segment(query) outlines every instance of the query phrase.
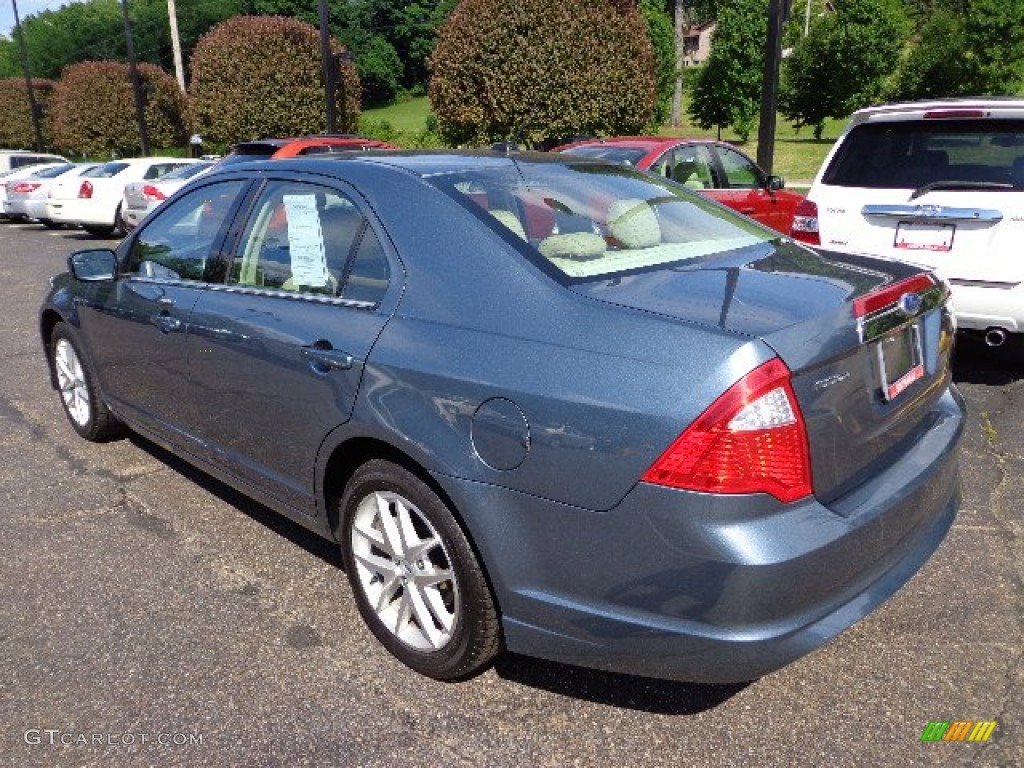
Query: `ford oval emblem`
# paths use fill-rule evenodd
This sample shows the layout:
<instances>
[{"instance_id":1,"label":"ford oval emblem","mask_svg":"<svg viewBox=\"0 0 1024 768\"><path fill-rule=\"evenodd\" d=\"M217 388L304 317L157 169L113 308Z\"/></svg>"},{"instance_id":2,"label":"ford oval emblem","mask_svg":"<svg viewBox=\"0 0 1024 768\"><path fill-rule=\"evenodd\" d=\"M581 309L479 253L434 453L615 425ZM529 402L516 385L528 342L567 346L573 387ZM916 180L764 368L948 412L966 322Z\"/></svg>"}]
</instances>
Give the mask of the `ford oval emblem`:
<instances>
[{"instance_id":1,"label":"ford oval emblem","mask_svg":"<svg viewBox=\"0 0 1024 768\"><path fill-rule=\"evenodd\" d=\"M898 307L902 313L909 317L916 315L920 310L923 302L920 296L915 293L905 293L900 298L898 302Z\"/></svg>"}]
</instances>

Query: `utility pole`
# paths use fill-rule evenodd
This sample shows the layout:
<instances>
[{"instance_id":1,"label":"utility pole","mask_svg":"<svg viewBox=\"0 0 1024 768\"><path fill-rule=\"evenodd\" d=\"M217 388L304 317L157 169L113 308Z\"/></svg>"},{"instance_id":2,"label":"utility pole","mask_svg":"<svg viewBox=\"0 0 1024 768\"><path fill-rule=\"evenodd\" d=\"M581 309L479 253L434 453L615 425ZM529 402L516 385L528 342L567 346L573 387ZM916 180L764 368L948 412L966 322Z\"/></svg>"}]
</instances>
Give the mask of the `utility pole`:
<instances>
[{"instance_id":1,"label":"utility pole","mask_svg":"<svg viewBox=\"0 0 1024 768\"><path fill-rule=\"evenodd\" d=\"M773 169L779 75L782 45L782 32L785 21L788 18L791 0L769 0L768 32L765 47L761 107L758 137L757 163L766 173L771 174Z\"/></svg>"},{"instance_id":2,"label":"utility pole","mask_svg":"<svg viewBox=\"0 0 1024 768\"><path fill-rule=\"evenodd\" d=\"M40 108L35 99L27 50L19 17L16 0L11 0L15 24L15 31L18 38L28 100L34 135L36 152L43 152L43 143L40 122Z\"/></svg>"},{"instance_id":3,"label":"utility pole","mask_svg":"<svg viewBox=\"0 0 1024 768\"><path fill-rule=\"evenodd\" d=\"M141 82L138 70L134 47L132 30L127 8L127 0L120 0L126 37L126 42L129 68L132 85L137 124L140 141L141 156L146 156L150 155L148 136L145 121L145 108Z\"/></svg>"},{"instance_id":4,"label":"utility pole","mask_svg":"<svg viewBox=\"0 0 1024 768\"><path fill-rule=\"evenodd\" d=\"M686 0L675 0L673 20L674 34L675 72L674 88L670 118L672 127L680 127L682 120L683 77L682 70L682 63L685 50L685 34L689 21L686 5Z\"/></svg>"},{"instance_id":5,"label":"utility pole","mask_svg":"<svg viewBox=\"0 0 1024 768\"><path fill-rule=\"evenodd\" d=\"M181 46L176 14L176 0L167 0L168 10L168 16L172 45L175 73L179 86L183 93L186 91Z\"/></svg>"},{"instance_id":6,"label":"utility pole","mask_svg":"<svg viewBox=\"0 0 1024 768\"><path fill-rule=\"evenodd\" d=\"M319 0L319 29L323 77L325 92L326 122L326 133L337 133L336 112L336 96L335 63L330 48L329 18L328 13L327 0Z\"/></svg>"}]
</instances>

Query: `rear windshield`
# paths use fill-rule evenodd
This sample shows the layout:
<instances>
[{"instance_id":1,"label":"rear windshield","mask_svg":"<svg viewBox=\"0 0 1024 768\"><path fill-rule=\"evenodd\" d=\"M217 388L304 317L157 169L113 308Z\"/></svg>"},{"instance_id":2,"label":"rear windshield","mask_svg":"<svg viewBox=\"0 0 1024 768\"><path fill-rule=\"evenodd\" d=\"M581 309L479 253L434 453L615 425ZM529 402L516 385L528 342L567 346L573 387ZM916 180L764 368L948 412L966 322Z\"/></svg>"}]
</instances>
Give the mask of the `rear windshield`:
<instances>
[{"instance_id":1,"label":"rear windshield","mask_svg":"<svg viewBox=\"0 0 1024 768\"><path fill-rule=\"evenodd\" d=\"M589 145L566 149L562 153L576 156L607 160L611 162L634 166L647 154L649 150L638 148L632 148L603 145Z\"/></svg>"},{"instance_id":2,"label":"rear windshield","mask_svg":"<svg viewBox=\"0 0 1024 768\"><path fill-rule=\"evenodd\" d=\"M67 164L46 168L33 174L36 178L53 178L61 175L75 168L76 166L72 164Z\"/></svg>"},{"instance_id":3,"label":"rear windshield","mask_svg":"<svg viewBox=\"0 0 1024 768\"><path fill-rule=\"evenodd\" d=\"M111 178L130 166L128 163L118 162L110 162L95 167L83 173L82 177L103 178Z\"/></svg>"},{"instance_id":4,"label":"rear windshield","mask_svg":"<svg viewBox=\"0 0 1024 768\"><path fill-rule=\"evenodd\" d=\"M213 164L208 162L197 163L179 167L163 176L161 180L187 179L191 178L211 168Z\"/></svg>"},{"instance_id":5,"label":"rear windshield","mask_svg":"<svg viewBox=\"0 0 1024 768\"><path fill-rule=\"evenodd\" d=\"M1003 188L1024 189L1024 120L914 120L910 121L861 124L849 133L822 179L826 185L890 189L915 189L937 182L962 182L979 184L983 192L986 184L993 184L992 190Z\"/></svg>"},{"instance_id":6,"label":"rear windshield","mask_svg":"<svg viewBox=\"0 0 1024 768\"><path fill-rule=\"evenodd\" d=\"M552 265L566 278L583 280L655 268L670 263L699 260L776 239L778 235L717 205L664 180L622 166L589 162L559 164L523 162L508 166L480 168L430 176L427 180L468 206L493 227L502 227L530 247L530 252L539 263Z\"/></svg>"},{"instance_id":7,"label":"rear windshield","mask_svg":"<svg viewBox=\"0 0 1024 768\"><path fill-rule=\"evenodd\" d=\"M14 169L36 164L56 162L68 162L60 156L46 155L10 155L10 168Z\"/></svg>"}]
</instances>

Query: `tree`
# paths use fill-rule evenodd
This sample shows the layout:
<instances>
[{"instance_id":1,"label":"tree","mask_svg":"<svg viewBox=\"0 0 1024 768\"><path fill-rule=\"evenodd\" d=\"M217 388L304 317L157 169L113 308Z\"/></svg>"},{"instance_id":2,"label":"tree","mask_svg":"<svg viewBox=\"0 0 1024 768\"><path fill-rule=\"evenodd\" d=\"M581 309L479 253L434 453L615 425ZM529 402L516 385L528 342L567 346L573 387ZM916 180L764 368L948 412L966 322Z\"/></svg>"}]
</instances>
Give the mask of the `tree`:
<instances>
[{"instance_id":1,"label":"tree","mask_svg":"<svg viewBox=\"0 0 1024 768\"><path fill-rule=\"evenodd\" d=\"M323 132L326 121L318 29L294 19L278 17L234 17L214 27L200 41L191 58L192 81L189 89L193 126L209 143L223 145L245 139L264 136L284 136ZM353 130L357 124L360 100L360 84L353 66L349 62L341 67L339 93L335 95L339 124L343 130ZM333 39L330 47L336 55L343 50Z\"/></svg>"},{"instance_id":2,"label":"tree","mask_svg":"<svg viewBox=\"0 0 1024 768\"><path fill-rule=\"evenodd\" d=\"M443 137L452 144L482 144L500 140L514 140L536 146L576 134L641 132L650 124L656 98L653 54L644 21L634 4L625 0L615 2L527 0L512 4L501 0L463 0L440 30L431 62L433 73L428 93Z\"/></svg>"},{"instance_id":3,"label":"tree","mask_svg":"<svg viewBox=\"0 0 1024 768\"><path fill-rule=\"evenodd\" d=\"M1024 0L946 0L922 16L924 21L899 74L896 97L902 99L930 98L979 95L1014 95L1020 90L1024 76L1024 46L1018 32L1024 25Z\"/></svg>"},{"instance_id":4,"label":"tree","mask_svg":"<svg viewBox=\"0 0 1024 768\"><path fill-rule=\"evenodd\" d=\"M101 156L116 152L122 155L136 155L141 148L135 116L132 88L128 65L122 62L98 61L68 65L54 91L52 99L54 144L66 153ZM144 111L147 130L153 147L183 146L186 132L184 96L173 77L154 65L141 63L139 72L147 97Z\"/></svg>"},{"instance_id":5,"label":"tree","mask_svg":"<svg viewBox=\"0 0 1024 768\"><path fill-rule=\"evenodd\" d=\"M767 30L766 3L762 0L735 0L720 7L710 56L698 75L689 111L697 125L705 129L731 126L745 142L757 121L761 93L764 46Z\"/></svg>"},{"instance_id":6,"label":"tree","mask_svg":"<svg viewBox=\"0 0 1024 768\"><path fill-rule=\"evenodd\" d=\"M908 32L907 20L899 0L844 0L833 13L818 18L811 25L809 34L798 42L793 53L784 63L780 93L780 111L798 126L809 125L814 127L815 136L820 138L826 118L844 118L856 109L884 100L893 90L893 81Z\"/></svg>"},{"instance_id":7,"label":"tree","mask_svg":"<svg viewBox=\"0 0 1024 768\"><path fill-rule=\"evenodd\" d=\"M24 78L0 79L0 147L11 148L29 148L35 145L34 131ZM42 114L41 129L44 145L52 145L51 114L49 104L56 81L33 79L32 83L34 99Z\"/></svg>"},{"instance_id":8,"label":"tree","mask_svg":"<svg viewBox=\"0 0 1024 768\"><path fill-rule=\"evenodd\" d=\"M652 124L655 128L666 122L670 117L677 68L674 31L672 21L664 9L664 4L658 0L641 0L640 9L643 14L655 59L655 68L657 99Z\"/></svg>"}]
</instances>

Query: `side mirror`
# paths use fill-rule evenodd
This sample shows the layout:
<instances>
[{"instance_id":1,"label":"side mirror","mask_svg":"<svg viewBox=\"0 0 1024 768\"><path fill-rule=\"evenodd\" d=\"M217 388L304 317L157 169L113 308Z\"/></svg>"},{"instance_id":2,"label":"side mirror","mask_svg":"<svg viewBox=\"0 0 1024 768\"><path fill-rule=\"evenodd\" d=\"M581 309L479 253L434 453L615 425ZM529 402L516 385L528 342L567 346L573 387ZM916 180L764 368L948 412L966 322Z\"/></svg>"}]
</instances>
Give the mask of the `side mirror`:
<instances>
[{"instance_id":1,"label":"side mirror","mask_svg":"<svg viewBox=\"0 0 1024 768\"><path fill-rule=\"evenodd\" d=\"M85 282L104 281L113 280L117 273L117 258L113 251L106 249L90 249L73 252L68 258L68 268L75 279Z\"/></svg>"},{"instance_id":2,"label":"side mirror","mask_svg":"<svg viewBox=\"0 0 1024 768\"><path fill-rule=\"evenodd\" d=\"M767 191L772 192L783 189L785 185L784 178L773 175L768 177L767 184Z\"/></svg>"}]
</instances>

